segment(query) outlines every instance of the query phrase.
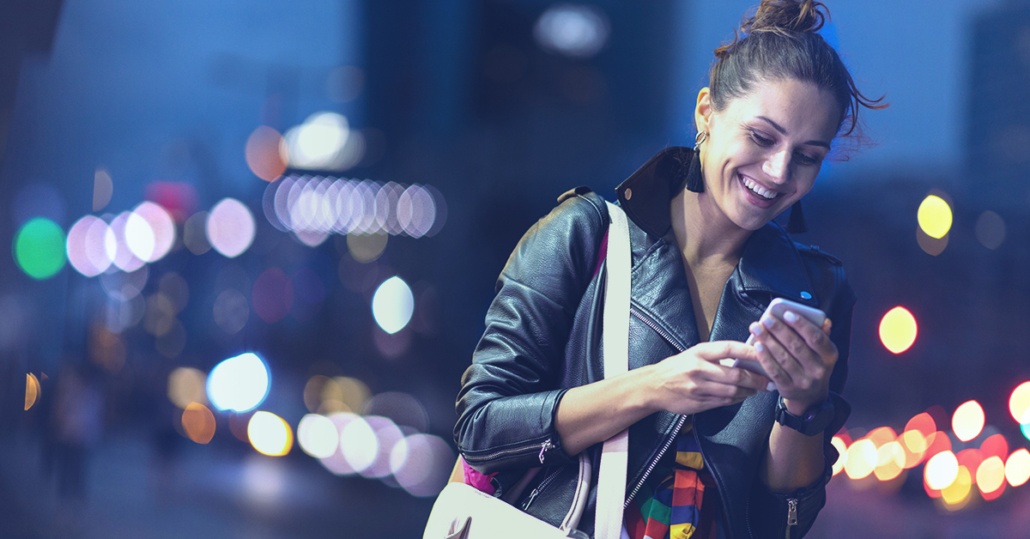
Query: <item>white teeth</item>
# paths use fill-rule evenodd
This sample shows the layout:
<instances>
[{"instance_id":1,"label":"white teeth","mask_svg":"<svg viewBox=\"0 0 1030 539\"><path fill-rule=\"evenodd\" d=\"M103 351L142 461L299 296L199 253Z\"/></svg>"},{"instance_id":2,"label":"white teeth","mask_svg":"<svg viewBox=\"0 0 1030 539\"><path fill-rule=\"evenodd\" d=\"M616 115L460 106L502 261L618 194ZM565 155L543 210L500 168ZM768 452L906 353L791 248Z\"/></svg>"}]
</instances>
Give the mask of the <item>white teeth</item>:
<instances>
[{"instance_id":1,"label":"white teeth","mask_svg":"<svg viewBox=\"0 0 1030 539\"><path fill-rule=\"evenodd\" d=\"M750 190L756 194L764 198L769 199L775 198L777 194L776 192L768 190L764 188L752 180L742 176L744 185Z\"/></svg>"}]
</instances>

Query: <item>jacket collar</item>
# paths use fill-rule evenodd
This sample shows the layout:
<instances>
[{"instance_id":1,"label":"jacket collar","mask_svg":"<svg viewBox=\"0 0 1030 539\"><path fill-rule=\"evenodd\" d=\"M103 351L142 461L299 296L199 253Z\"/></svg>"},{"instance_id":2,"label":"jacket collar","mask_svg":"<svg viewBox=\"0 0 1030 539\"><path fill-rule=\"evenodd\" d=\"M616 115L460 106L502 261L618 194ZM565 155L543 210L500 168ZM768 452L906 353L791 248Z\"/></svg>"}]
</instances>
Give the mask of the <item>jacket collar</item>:
<instances>
[{"instance_id":1,"label":"jacket collar","mask_svg":"<svg viewBox=\"0 0 1030 539\"><path fill-rule=\"evenodd\" d=\"M666 236L671 230L671 201L684 187L687 172L695 153L692 149L683 147L669 147L656 154L616 188L619 203L632 222L655 240ZM752 234L745 245L742 257L738 264L741 290L748 292L763 292L813 306L817 305L813 287L796 246L784 230L773 221Z\"/></svg>"}]
</instances>

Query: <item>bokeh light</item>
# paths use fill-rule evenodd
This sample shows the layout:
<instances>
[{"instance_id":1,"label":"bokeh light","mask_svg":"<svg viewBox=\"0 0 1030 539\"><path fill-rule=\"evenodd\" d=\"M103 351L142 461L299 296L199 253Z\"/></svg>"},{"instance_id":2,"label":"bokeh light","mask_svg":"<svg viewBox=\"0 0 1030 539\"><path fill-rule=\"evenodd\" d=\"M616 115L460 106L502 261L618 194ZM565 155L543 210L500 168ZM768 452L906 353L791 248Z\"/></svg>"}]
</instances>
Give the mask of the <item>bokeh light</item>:
<instances>
[{"instance_id":1,"label":"bokeh light","mask_svg":"<svg viewBox=\"0 0 1030 539\"><path fill-rule=\"evenodd\" d=\"M950 207L947 202L940 197L935 195L929 195L922 202L919 207L917 214L917 218L920 228L928 235L933 238L939 239L944 237L950 230L952 223L952 212Z\"/></svg>"},{"instance_id":2,"label":"bokeh light","mask_svg":"<svg viewBox=\"0 0 1030 539\"><path fill-rule=\"evenodd\" d=\"M362 234L352 233L346 235L346 242L350 255L357 261L363 263L369 263L374 261L382 255L387 245L388 235L384 234Z\"/></svg>"},{"instance_id":3,"label":"bokeh light","mask_svg":"<svg viewBox=\"0 0 1030 539\"><path fill-rule=\"evenodd\" d=\"M877 464L874 470L875 476L881 481L889 481L899 476L904 468L905 460L905 453L900 443L896 441L892 441L880 446L877 452Z\"/></svg>"},{"instance_id":4,"label":"bokeh light","mask_svg":"<svg viewBox=\"0 0 1030 539\"><path fill-rule=\"evenodd\" d=\"M247 433L250 442L256 451L265 455L275 457L287 455L293 446L293 433L288 423L277 415L264 411L259 411L253 414L248 424Z\"/></svg>"},{"instance_id":5,"label":"bokeh light","mask_svg":"<svg viewBox=\"0 0 1030 539\"><path fill-rule=\"evenodd\" d=\"M207 378L202 371L191 367L178 367L169 374L167 393L170 401L178 407L184 409L191 403L206 403L205 383Z\"/></svg>"},{"instance_id":6,"label":"bokeh light","mask_svg":"<svg viewBox=\"0 0 1030 539\"><path fill-rule=\"evenodd\" d=\"M834 436L831 440L831 444L835 447L838 452L838 458L832 465L832 474L835 476L839 474L844 469L847 458L847 446L844 440L839 436Z\"/></svg>"},{"instance_id":7,"label":"bokeh light","mask_svg":"<svg viewBox=\"0 0 1030 539\"><path fill-rule=\"evenodd\" d=\"M200 255L205 253L212 248L207 238L206 233L207 212L200 211L193 214L186 220L183 226L183 242L187 249L195 255Z\"/></svg>"},{"instance_id":8,"label":"bokeh light","mask_svg":"<svg viewBox=\"0 0 1030 539\"><path fill-rule=\"evenodd\" d=\"M96 168L94 175L94 183L93 192L92 211L99 211L105 207L111 200L113 193L113 181L108 171L103 168Z\"/></svg>"},{"instance_id":9,"label":"bokeh light","mask_svg":"<svg viewBox=\"0 0 1030 539\"><path fill-rule=\"evenodd\" d=\"M107 257L105 245L108 229L107 223L96 217L88 215L75 222L69 231L67 237L66 251L69 262L76 271L87 277L93 277L102 273L111 265L111 260Z\"/></svg>"},{"instance_id":10,"label":"bokeh light","mask_svg":"<svg viewBox=\"0 0 1030 539\"><path fill-rule=\"evenodd\" d=\"M421 497L437 495L445 486L456 457L447 442L436 436L424 434L414 434L398 441L391 452L390 465L395 478L400 485L410 494Z\"/></svg>"},{"instance_id":11,"label":"bokeh light","mask_svg":"<svg viewBox=\"0 0 1030 539\"><path fill-rule=\"evenodd\" d=\"M878 459L878 450L874 443L868 439L863 439L855 442L848 448L844 468L845 472L850 479L855 480L861 479L870 475L875 469Z\"/></svg>"},{"instance_id":12,"label":"bokeh light","mask_svg":"<svg viewBox=\"0 0 1030 539\"><path fill-rule=\"evenodd\" d=\"M1030 478L1030 451L1024 448L1021 448L1010 455L1007 460L1005 466L1005 476L1010 486L1015 487L1023 486Z\"/></svg>"},{"instance_id":13,"label":"bokeh light","mask_svg":"<svg viewBox=\"0 0 1030 539\"><path fill-rule=\"evenodd\" d=\"M379 449L378 439L375 432L369 423L363 418L355 415L340 431L340 449L347 463L354 471L359 473L365 470L375 462Z\"/></svg>"},{"instance_id":14,"label":"bokeh light","mask_svg":"<svg viewBox=\"0 0 1030 539\"><path fill-rule=\"evenodd\" d=\"M343 476L355 474L356 470L349 464L342 451L342 444L338 443L336 451L331 455L327 457L319 459L321 464L328 470L335 475L339 475ZM353 421L361 418L357 415L350 412L339 412L328 415L328 418L333 424L337 432L340 433Z\"/></svg>"},{"instance_id":15,"label":"bokeh light","mask_svg":"<svg viewBox=\"0 0 1030 539\"><path fill-rule=\"evenodd\" d=\"M1003 435L999 433L987 437L981 444L980 450L986 458L994 456L1004 459L1009 455L1009 446L1007 441Z\"/></svg>"},{"instance_id":16,"label":"bokeh light","mask_svg":"<svg viewBox=\"0 0 1030 539\"><path fill-rule=\"evenodd\" d=\"M971 440L977 437L983 429L985 422L985 417L983 409L977 401L973 400L963 403L958 407L953 415L952 422L952 428L959 440L966 442Z\"/></svg>"},{"instance_id":17,"label":"bokeh light","mask_svg":"<svg viewBox=\"0 0 1030 539\"><path fill-rule=\"evenodd\" d=\"M26 373L26 386L24 402L24 411L28 411L35 404L42 394L41 385L37 377L31 373Z\"/></svg>"},{"instance_id":18,"label":"bokeh light","mask_svg":"<svg viewBox=\"0 0 1030 539\"><path fill-rule=\"evenodd\" d=\"M340 435L332 421L328 418L319 414L306 414L301 420L297 428L297 440L302 450L310 456L321 459L330 457L336 452L339 445Z\"/></svg>"},{"instance_id":19,"label":"bokeh light","mask_svg":"<svg viewBox=\"0 0 1030 539\"><path fill-rule=\"evenodd\" d=\"M1006 226L1004 221L1001 216L992 211L986 211L977 218L974 230L977 240L985 247L992 250L997 249L1004 242L1006 235Z\"/></svg>"},{"instance_id":20,"label":"bokeh light","mask_svg":"<svg viewBox=\"0 0 1030 539\"><path fill-rule=\"evenodd\" d=\"M534 37L541 48L575 58L587 58L597 54L606 43L610 32L608 20L604 13L594 6L563 3L548 8L535 23L533 31Z\"/></svg>"},{"instance_id":21,"label":"bokeh light","mask_svg":"<svg viewBox=\"0 0 1030 539\"><path fill-rule=\"evenodd\" d=\"M922 228L916 225L915 230L917 243L923 251L932 256L937 256L944 252L949 243L950 235L946 235L939 239L931 237L924 232Z\"/></svg>"},{"instance_id":22,"label":"bokeh light","mask_svg":"<svg viewBox=\"0 0 1030 539\"><path fill-rule=\"evenodd\" d=\"M1025 424L1030 423L1030 381L1021 384L1015 388L1011 394L1009 401L1009 409L1012 416L1015 421L1020 424Z\"/></svg>"},{"instance_id":23,"label":"bokeh light","mask_svg":"<svg viewBox=\"0 0 1030 539\"><path fill-rule=\"evenodd\" d=\"M13 246L15 260L20 269L33 279L40 280L50 278L63 268L66 260L66 248L64 231L53 221L42 217L36 217L27 221L16 233Z\"/></svg>"},{"instance_id":24,"label":"bokeh light","mask_svg":"<svg viewBox=\"0 0 1030 539\"><path fill-rule=\"evenodd\" d=\"M332 378L321 375L316 375L311 377L305 385L303 399L309 411L318 413L329 414L336 412L349 412L356 413L361 412L371 395L370 388L363 382L355 378L340 376Z\"/></svg>"},{"instance_id":25,"label":"bokeh light","mask_svg":"<svg viewBox=\"0 0 1030 539\"><path fill-rule=\"evenodd\" d=\"M288 150L290 168L326 170L340 170L344 156L343 151L350 135L349 123L343 115L333 112L321 112L310 115L302 124L287 131L284 137Z\"/></svg>"},{"instance_id":26,"label":"bokeh light","mask_svg":"<svg viewBox=\"0 0 1030 539\"><path fill-rule=\"evenodd\" d=\"M955 454L949 450L941 452L935 455L928 460L924 469L924 475L926 483L930 488L937 490L942 490L952 484L956 479L959 468L959 464Z\"/></svg>"},{"instance_id":27,"label":"bokeh light","mask_svg":"<svg viewBox=\"0 0 1030 539\"><path fill-rule=\"evenodd\" d=\"M251 171L261 179L270 182L274 181L286 170L287 164L281 152L281 146L286 143L280 133L271 127L265 126L259 126L249 135L245 148L246 161Z\"/></svg>"},{"instance_id":28,"label":"bokeh light","mask_svg":"<svg viewBox=\"0 0 1030 539\"><path fill-rule=\"evenodd\" d=\"M176 236L175 224L171 215L162 207L152 202L142 202L128 217L125 230L127 246L136 257L146 262L154 262L164 257L171 249L175 242Z\"/></svg>"},{"instance_id":29,"label":"bokeh light","mask_svg":"<svg viewBox=\"0 0 1030 539\"><path fill-rule=\"evenodd\" d=\"M941 491L941 498L947 509L954 511L963 508L968 502L972 484L972 476L969 470L964 466L958 466L953 480L945 487Z\"/></svg>"},{"instance_id":30,"label":"bokeh light","mask_svg":"<svg viewBox=\"0 0 1030 539\"><path fill-rule=\"evenodd\" d=\"M899 306L890 310L883 316L879 328L879 334L882 344L890 351L895 354L901 354L910 348L916 339L918 331L917 323L914 316L905 308Z\"/></svg>"},{"instance_id":31,"label":"bokeh light","mask_svg":"<svg viewBox=\"0 0 1030 539\"><path fill-rule=\"evenodd\" d=\"M361 471L362 476L372 478L383 478L389 476L392 472L390 461L393 447L405 436L399 428L390 418L378 416L366 416L366 420L375 433L377 440L377 450L376 457L368 467Z\"/></svg>"},{"instance_id":32,"label":"bokeh light","mask_svg":"<svg viewBox=\"0 0 1030 539\"><path fill-rule=\"evenodd\" d=\"M207 379L206 389L209 401L219 410L230 410L238 413L252 410L261 404L267 395L270 385L270 374L264 362L255 353L244 353L221 362L212 369Z\"/></svg>"},{"instance_id":33,"label":"bokeh light","mask_svg":"<svg viewBox=\"0 0 1030 539\"><path fill-rule=\"evenodd\" d=\"M187 404L182 414L181 421L183 429L189 439L199 444L207 444L212 440L216 430L216 424L215 419L211 411L205 405L195 402Z\"/></svg>"},{"instance_id":34,"label":"bokeh light","mask_svg":"<svg viewBox=\"0 0 1030 539\"><path fill-rule=\"evenodd\" d=\"M253 242L255 234L255 224L253 216L248 208L240 201L227 197L215 205L206 219L206 229L208 241L213 248L225 257L232 258L238 256L247 250Z\"/></svg>"},{"instance_id":35,"label":"bokeh light","mask_svg":"<svg viewBox=\"0 0 1030 539\"><path fill-rule=\"evenodd\" d=\"M975 476L977 485L981 492L985 494L992 493L1003 487L1006 479L1005 474L1005 464L1003 460L996 456L991 456L982 462L976 470Z\"/></svg>"},{"instance_id":36,"label":"bokeh light","mask_svg":"<svg viewBox=\"0 0 1030 539\"><path fill-rule=\"evenodd\" d=\"M145 262L141 259L133 254L127 243L126 234L126 229L131 212L123 212L113 218L109 226L109 232L105 240L105 246L108 256L114 265L123 271L128 272L132 272L137 270L144 266Z\"/></svg>"},{"instance_id":37,"label":"bokeh light","mask_svg":"<svg viewBox=\"0 0 1030 539\"><path fill-rule=\"evenodd\" d=\"M238 290L230 288L219 293L213 305L213 317L216 325L228 334L235 334L242 330L249 318L250 306L245 296Z\"/></svg>"},{"instance_id":38,"label":"bokeh light","mask_svg":"<svg viewBox=\"0 0 1030 539\"><path fill-rule=\"evenodd\" d=\"M424 406L412 395L400 392L384 392L374 396L362 407L362 413L368 415L377 415L387 417L398 425L409 427L419 432L427 432L429 428L429 416Z\"/></svg>"},{"instance_id":39,"label":"bokeh light","mask_svg":"<svg viewBox=\"0 0 1030 539\"><path fill-rule=\"evenodd\" d=\"M373 296L372 305L373 315L377 323L386 333L393 334L404 328L410 320L414 310L414 300L410 287L401 278L394 276L383 282L378 288Z\"/></svg>"}]
</instances>

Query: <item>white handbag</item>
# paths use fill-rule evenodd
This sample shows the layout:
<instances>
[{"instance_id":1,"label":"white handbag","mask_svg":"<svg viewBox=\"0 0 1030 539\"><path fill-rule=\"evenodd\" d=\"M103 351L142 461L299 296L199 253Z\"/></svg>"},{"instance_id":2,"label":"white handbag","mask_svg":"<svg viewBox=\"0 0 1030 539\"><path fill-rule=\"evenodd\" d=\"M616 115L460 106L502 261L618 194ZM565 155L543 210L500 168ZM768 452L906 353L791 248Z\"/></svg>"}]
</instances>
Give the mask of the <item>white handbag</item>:
<instances>
[{"instance_id":1,"label":"white handbag","mask_svg":"<svg viewBox=\"0 0 1030 539\"><path fill-rule=\"evenodd\" d=\"M461 483L449 483L438 496L424 531L423 539L519 539L523 538L558 539L586 535L577 530L589 493L592 470L590 460L583 451L579 456L579 475L576 491L569 511L559 527L555 527L522 511L499 498L486 494L471 486ZM618 206L608 203L610 219L606 263L606 286L603 318L604 371L606 378L628 370L628 333L630 298L630 259L628 225L625 213ZM598 482L594 536L598 539L617 539L621 537L627 465L628 429L603 443Z\"/></svg>"}]
</instances>

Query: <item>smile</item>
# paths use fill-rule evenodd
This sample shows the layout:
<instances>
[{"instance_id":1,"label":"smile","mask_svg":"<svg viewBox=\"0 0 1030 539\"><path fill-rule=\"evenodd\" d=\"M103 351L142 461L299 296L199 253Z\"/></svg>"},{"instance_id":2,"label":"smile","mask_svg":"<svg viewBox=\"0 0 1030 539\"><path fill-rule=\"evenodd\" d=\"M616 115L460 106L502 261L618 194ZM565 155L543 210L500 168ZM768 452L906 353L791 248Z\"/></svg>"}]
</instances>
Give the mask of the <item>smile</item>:
<instances>
[{"instance_id":1,"label":"smile","mask_svg":"<svg viewBox=\"0 0 1030 539\"><path fill-rule=\"evenodd\" d=\"M766 188L749 178L739 174L738 176L746 194L751 203L762 208L768 208L783 194Z\"/></svg>"}]
</instances>

